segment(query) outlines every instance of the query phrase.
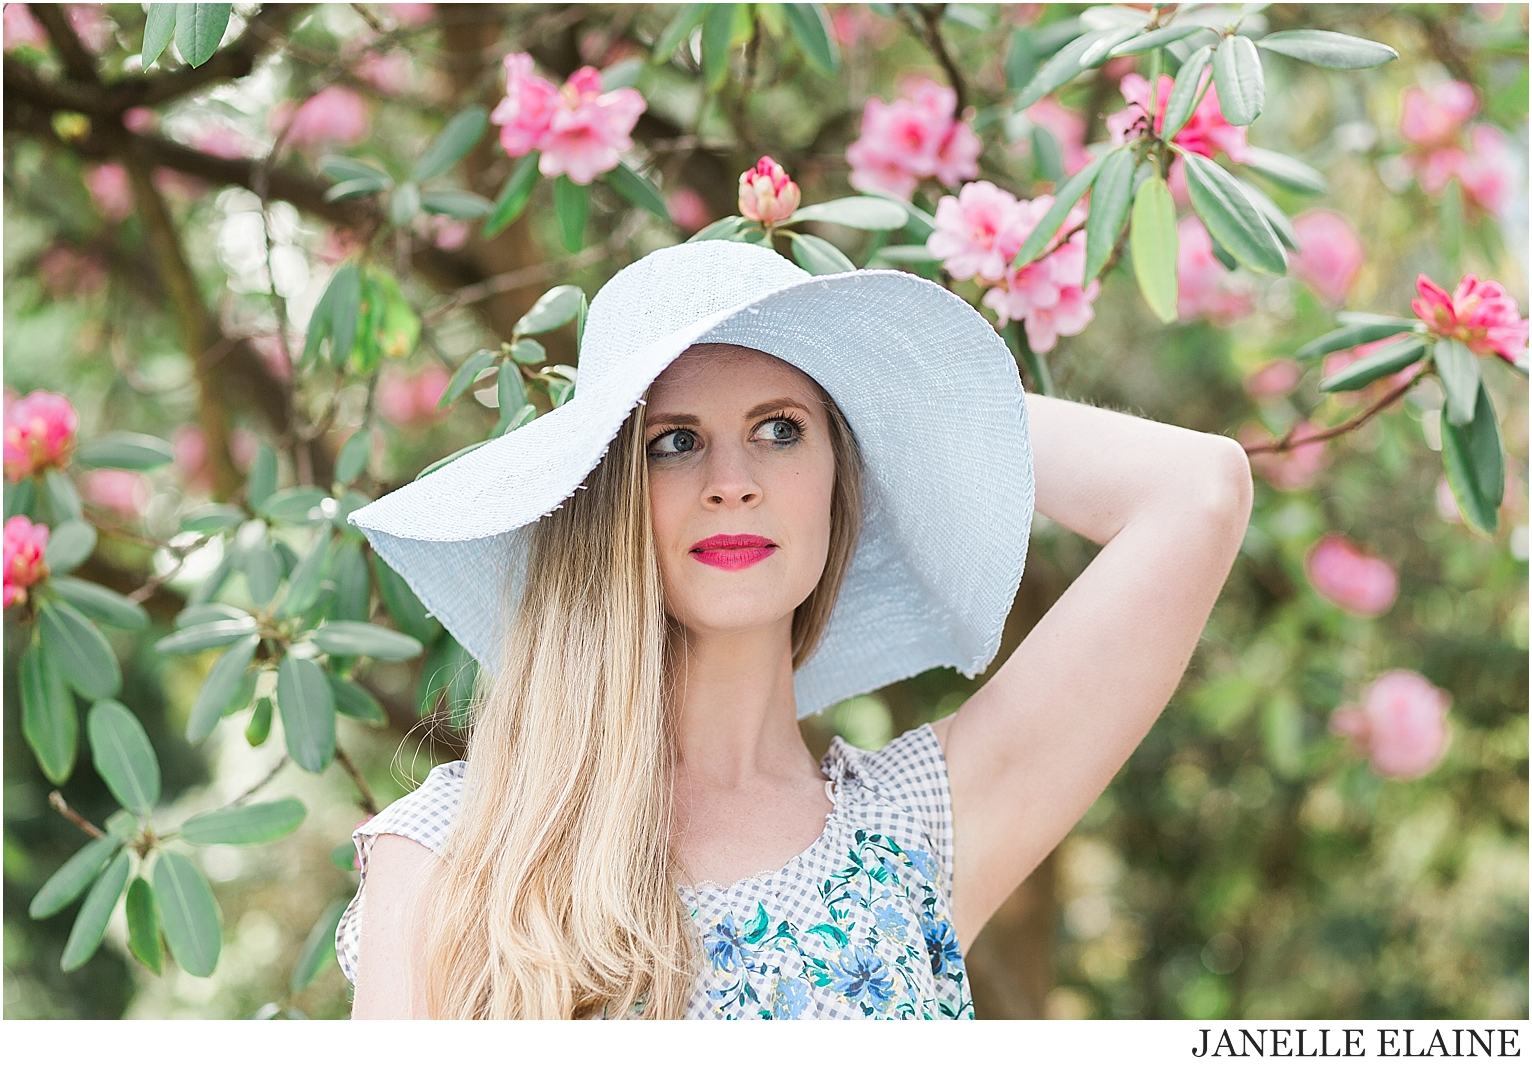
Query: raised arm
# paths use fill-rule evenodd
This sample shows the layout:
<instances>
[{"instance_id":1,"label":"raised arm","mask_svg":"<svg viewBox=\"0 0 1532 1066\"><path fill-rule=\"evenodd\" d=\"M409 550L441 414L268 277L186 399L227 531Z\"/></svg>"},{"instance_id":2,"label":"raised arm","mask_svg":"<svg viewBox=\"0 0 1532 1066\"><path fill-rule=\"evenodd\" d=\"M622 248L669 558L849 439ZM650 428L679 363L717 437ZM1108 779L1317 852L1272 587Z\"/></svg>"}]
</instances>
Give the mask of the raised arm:
<instances>
[{"instance_id":1,"label":"raised arm","mask_svg":"<svg viewBox=\"0 0 1532 1066\"><path fill-rule=\"evenodd\" d=\"M949 769L956 846L953 903L956 932L965 946L1009 894L1067 834L1136 748L1176 688L1243 540L1252 501L1251 476L1245 454L1236 441L1058 399L1029 394L1027 404L1035 467L1037 511L1104 547L996 673L955 713L935 725Z\"/></svg>"},{"instance_id":2,"label":"raised arm","mask_svg":"<svg viewBox=\"0 0 1532 1066\"><path fill-rule=\"evenodd\" d=\"M352 1019L423 1019L428 1017L423 985L419 977L423 972L423 921L426 896L422 888L439 860L423 845L396 834L380 834L373 844L368 862L358 955L358 969Z\"/></svg>"}]
</instances>

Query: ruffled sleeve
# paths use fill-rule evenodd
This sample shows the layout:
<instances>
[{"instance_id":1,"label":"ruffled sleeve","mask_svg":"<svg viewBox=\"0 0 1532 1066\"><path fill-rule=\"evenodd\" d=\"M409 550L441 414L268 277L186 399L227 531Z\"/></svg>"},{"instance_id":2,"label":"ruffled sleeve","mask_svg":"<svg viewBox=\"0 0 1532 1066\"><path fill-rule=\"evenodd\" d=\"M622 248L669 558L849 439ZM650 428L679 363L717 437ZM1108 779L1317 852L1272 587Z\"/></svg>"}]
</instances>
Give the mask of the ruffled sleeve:
<instances>
[{"instance_id":1,"label":"ruffled sleeve","mask_svg":"<svg viewBox=\"0 0 1532 1066\"><path fill-rule=\"evenodd\" d=\"M363 903L369 857L376 836L391 834L407 838L435 852L440 851L446 841L460 804L466 761L457 761L436 766L419 787L393 803L357 828L351 836L356 850L360 881L356 894L342 915L336 930L337 958L348 980L354 985L356 978Z\"/></svg>"},{"instance_id":2,"label":"ruffled sleeve","mask_svg":"<svg viewBox=\"0 0 1532 1066\"><path fill-rule=\"evenodd\" d=\"M838 779L838 764L848 773L887 802L914 817L924 829L930 847L939 867L943 890L951 897L954 855L950 793L945 756L934 732L928 724L906 732L875 752L853 747L837 736L825 757L825 766L832 779Z\"/></svg>"}]
</instances>

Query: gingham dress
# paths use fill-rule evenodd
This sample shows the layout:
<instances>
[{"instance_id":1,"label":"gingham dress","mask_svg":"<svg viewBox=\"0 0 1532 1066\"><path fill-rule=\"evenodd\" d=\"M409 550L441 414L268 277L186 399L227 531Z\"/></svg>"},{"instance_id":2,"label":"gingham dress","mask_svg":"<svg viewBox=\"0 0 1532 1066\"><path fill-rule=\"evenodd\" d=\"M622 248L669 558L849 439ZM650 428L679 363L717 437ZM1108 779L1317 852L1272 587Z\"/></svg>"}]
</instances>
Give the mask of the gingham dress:
<instances>
[{"instance_id":1,"label":"gingham dress","mask_svg":"<svg viewBox=\"0 0 1532 1066\"><path fill-rule=\"evenodd\" d=\"M835 738L821 765L833 788L834 805L820 838L782 867L723 886L708 881L678 889L695 922L703 950L700 972L685 1014L686 1018L973 1018L973 1008L962 955L951 921L950 897L953 863L951 808L945 760L933 730L924 725L897 738L876 753L859 749ZM337 927L337 954L347 978L355 982L368 856L377 834L396 833L437 852L445 843L459 803L466 763L460 761L437 766L418 789L395 802L353 833L363 880Z\"/></svg>"}]
</instances>

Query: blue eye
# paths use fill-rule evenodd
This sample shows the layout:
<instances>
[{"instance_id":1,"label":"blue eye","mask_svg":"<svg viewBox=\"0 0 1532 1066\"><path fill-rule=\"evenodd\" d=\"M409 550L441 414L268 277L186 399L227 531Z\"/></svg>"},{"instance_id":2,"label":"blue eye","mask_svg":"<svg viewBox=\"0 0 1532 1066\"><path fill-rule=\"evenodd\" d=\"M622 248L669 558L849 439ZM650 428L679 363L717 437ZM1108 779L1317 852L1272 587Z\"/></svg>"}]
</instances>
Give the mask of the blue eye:
<instances>
[{"instance_id":1,"label":"blue eye","mask_svg":"<svg viewBox=\"0 0 1532 1066\"><path fill-rule=\"evenodd\" d=\"M761 425L768 427L768 439L774 443L783 444L795 443L801 437L804 430L804 423L797 417L781 413Z\"/></svg>"},{"instance_id":2,"label":"blue eye","mask_svg":"<svg viewBox=\"0 0 1532 1066\"><path fill-rule=\"evenodd\" d=\"M669 455L682 454L695 448L695 435L688 429L675 429L659 435L650 442L649 451L651 455ZM656 447L660 442L673 437L678 439L672 443L676 446L669 449Z\"/></svg>"}]
</instances>

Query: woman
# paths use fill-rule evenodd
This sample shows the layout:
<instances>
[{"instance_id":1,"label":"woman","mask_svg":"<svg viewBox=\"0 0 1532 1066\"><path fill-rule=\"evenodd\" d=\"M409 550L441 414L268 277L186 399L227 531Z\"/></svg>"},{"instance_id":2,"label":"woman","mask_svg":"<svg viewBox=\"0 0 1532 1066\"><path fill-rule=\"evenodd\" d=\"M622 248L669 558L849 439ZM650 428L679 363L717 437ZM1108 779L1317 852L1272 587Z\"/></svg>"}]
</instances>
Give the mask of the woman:
<instances>
[{"instance_id":1,"label":"woman","mask_svg":"<svg viewBox=\"0 0 1532 1066\"><path fill-rule=\"evenodd\" d=\"M378 549L494 677L477 702L467 762L448 764L356 833L365 878L336 938L360 1017L972 1017L961 948L1082 815L1131 753L1174 691L1243 537L1253 491L1244 452L1232 441L1047 397L1023 398L1014 363L985 319L940 286L894 270L811 278L766 248L711 240L658 251L620 272L595 299L582 343L580 393L572 402L352 515ZM1024 561L1035 495L1037 511L1105 547L1000 668L956 713L866 753L837 740L820 765L809 756L795 718L938 664L975 676L993 659Z\"/></svg>"}]
</instances>

